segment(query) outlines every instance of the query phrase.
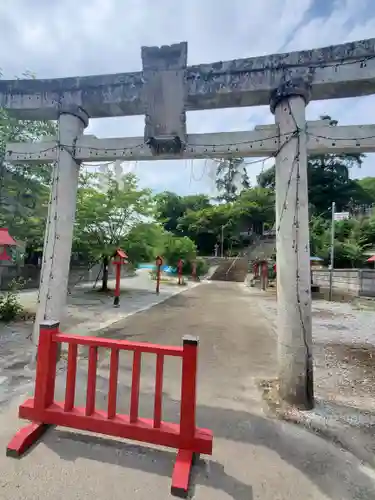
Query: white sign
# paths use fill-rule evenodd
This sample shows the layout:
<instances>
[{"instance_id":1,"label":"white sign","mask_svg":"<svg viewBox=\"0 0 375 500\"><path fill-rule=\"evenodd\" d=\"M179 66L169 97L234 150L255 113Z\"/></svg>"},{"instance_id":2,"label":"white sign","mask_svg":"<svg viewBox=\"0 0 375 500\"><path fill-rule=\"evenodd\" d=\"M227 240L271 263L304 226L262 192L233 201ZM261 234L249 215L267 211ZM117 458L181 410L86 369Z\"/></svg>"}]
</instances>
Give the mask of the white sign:
<instances>
[{"instance_id":1,"label":"white sign","mask_svg":"<svg viewBox=\"0 0 375 500\"><path fill-rule=\"evenodd\" d=\"M344 220L349 219L349 212L336 212L334 215L334 220L340 221L338 220Z\"/></svg>"}]
</instances>

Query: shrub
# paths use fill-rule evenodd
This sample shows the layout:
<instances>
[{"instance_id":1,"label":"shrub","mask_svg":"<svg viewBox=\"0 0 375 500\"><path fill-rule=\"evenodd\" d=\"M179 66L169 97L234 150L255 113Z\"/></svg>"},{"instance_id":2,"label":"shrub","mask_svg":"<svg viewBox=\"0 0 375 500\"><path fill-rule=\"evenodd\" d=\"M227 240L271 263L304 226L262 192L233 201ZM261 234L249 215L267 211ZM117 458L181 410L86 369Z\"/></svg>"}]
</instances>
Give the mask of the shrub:
<instances>
[{"instance_id":1,"label":"shrub","mask_svg":"<svg viewBox=\"0 0 375 500\"><path fill-rule=\"evenodd\" d=\"M197 258L196 260L195 258L196 266L196 272L198 277L205 275L208 271L209 267L207 262L203 259L201 258ZM183 274L191 276L192 272L192 262L193 261L189 260L188 261L184 261L183 270Z\"/></svg>"},{"instance_id":2,"label":"shrub","mask_svg":"<svg viewBox=\"0 0 375 500\"><path fill-rule=\"evenodd\" d=\"M205 259L198 258L196 261L197 267L197 276L203 276L207 273L209 269L209 265Z\"/></svg>"},{"instance_id":3,"label":"shrub","mask_svg":"<svg viewBox=\"0 0 375 500\"><path fill-rule=\"evenodd\" d=\"M7 322L11 321L17 318L22 312L23 308L19 301L19 291L23 288L24 284L24 280L12 280L10 284L10 288L4 295L0 296L0 320Z\"/></svg>"},{"instance_id":4,"label":"shrub","mask_svg":"<svg viewBox=\"0 0 375 500\"><path fill-rule=\"evenodd\" d=\"M190 238L186 237L177 237L173 235L169 234L166 239L163 254L164 260L165 258L165 263L175 268L180 258L185 262L190 261L195 258L196 254L196 246Z\"/></svg>"}]
</instances>

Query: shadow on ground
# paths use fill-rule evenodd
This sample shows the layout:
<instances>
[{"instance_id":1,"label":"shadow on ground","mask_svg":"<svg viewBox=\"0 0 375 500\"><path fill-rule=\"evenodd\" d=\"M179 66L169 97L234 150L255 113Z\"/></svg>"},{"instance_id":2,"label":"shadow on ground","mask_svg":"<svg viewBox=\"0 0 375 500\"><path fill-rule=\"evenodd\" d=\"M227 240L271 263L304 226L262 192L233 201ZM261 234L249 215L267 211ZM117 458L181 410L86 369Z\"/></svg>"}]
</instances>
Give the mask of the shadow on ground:
<instances>
[{"instance_id":1,"label":"shadow on ground","mask_svg":"<svg viewBox=\"0 0 375 500\"><path fill-rule=\"evenodd\" d=\"M56 439L45 442L47 446L64 460L74 461L78 458L84 458L121 466L127 469L134 469L151 474L156 474L162 476L171 477L176 456L176 452L125 443L115 440L60 430L56 430ZM191 477L191 486L188 497L193 497L197 484L223 491L236 500L253 500L252 487L225 473L224 466L212 460L199 459L194 466ZM69 448L60 445L61 440L69 440Z\"/></svg>"},{"instance_id":2,"label":"shadow on ground","mask_svg":"<svg viewBox=\"0 0 375 500\"><path fill-rule=\"evenodd\" d=\"M331 500L375 499L375 485L373 479L354 457L317 436L295 425L244 411L199 405L197 412L197 421L199 426L212 429L214 436L214 446L213 459L200 460L195 466L191 485L199 484L223 491L235 500L252 500L252 486L241 481L227 474L221 462L229 446L233 454L233 449L228 442L252 445L256 453L264 453L264 449L272 450L284 461L307 477ZM63 430L53 430L54 436L46 436L45 445L64 460L73 461L80 457L96 461L118 465L164 476L170 477L175 456L172 452L135 445L131 445L121 441ZM178 421L179 402L163 394L163 415L165 421ZM140 416L151 417L154 402L152 393L143 394L140 403ZM106 386L108 382L103 378L98 378L97 409L105 409L107 404ZM119 388L122 402L130 399L130 388L122 383ZM248 455L255 460L241 465L249 470L256 467L256 455ZM81 373L79 387L85 388L85 373ZM76 405L82 405L84 393L78 395ZM241 463L238 448L233 460ZM124 413L128 411L120 403L118 411ZM61 442L69 439L69 446L61 446ZM61 394L63 389L61 381L57 392Z\"/></svg>"}]
</instances>

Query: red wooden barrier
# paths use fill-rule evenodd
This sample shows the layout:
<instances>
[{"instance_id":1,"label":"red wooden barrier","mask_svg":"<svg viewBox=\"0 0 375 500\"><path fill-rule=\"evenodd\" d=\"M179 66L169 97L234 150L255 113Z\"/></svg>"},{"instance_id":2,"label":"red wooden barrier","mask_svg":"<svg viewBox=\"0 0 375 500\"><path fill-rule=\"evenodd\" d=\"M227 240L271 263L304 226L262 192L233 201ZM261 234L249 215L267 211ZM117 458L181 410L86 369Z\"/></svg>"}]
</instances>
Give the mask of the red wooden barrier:
<instances>
[{"instance_id":1,"label":"red wooden barrier","mask_svg":"<svg viewBox=\"0 0 375 500\"><path fill-rule=\"evenodd\" d=\"M50 425L56 425L166 446L178 449L177 456L172 477L172 494L185 496L188 492L190 472L195 456L200 453L212 454L213 435L210 430L197 428L195 420L196 406L196 382L198 339L189 336L183 337L183 347L165 346L93 337L86 337L61 333L58 322L44 322L40 327L40 334L37 358L37 367L34 398L27 399L19 408L19 417L33 422L21 429L10 442L7 448L7 455L19 457L38 440ZM181 409L179 425L162 421L162 397L164 360L165 356L182 357ZM139 417L138 412L142 353L152 353L156 355L156 366L154 412L153 420ZM133 351L133 365L130 408L130 415L119 415L116 410L119 357L119 350ZM110 367L107 411L97 410L95 404L96 387L97 353L99 347L110 349ZM85 408L74 406L77 368L77 354L79 345L89 346L88 377ZM68 364L66 382L65 400L59 403L54 400L57 355L59 344L68 343Z\"/></svg>"}]
</instances>

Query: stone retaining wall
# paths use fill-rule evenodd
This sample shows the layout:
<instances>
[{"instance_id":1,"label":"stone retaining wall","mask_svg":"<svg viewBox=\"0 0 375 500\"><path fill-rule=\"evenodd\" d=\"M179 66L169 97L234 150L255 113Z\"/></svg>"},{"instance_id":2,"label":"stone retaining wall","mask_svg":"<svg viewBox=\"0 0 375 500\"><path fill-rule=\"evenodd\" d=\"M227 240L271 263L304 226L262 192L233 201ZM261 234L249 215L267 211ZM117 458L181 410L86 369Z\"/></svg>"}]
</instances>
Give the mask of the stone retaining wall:
<instances>
[{"instance_id":1,"label":"stone retaining wall","mask_svg":"<svg viewBox=\"0 0 375 500\"><path fill-rule=\"evenodd\" d=\"M375 297L375 270L369 269L338 269L333 271L333 281L332 279L333 290L345 292L351 295L360 296ZM324 289L329 289L330 274L330 270L326 269L313 269L313 279L314 283Z\"/></svg>"},{"instance_id":2,"label":"stone retaining wall","mask_svg":"<svg viewBox=\"0 0 375 500\"><path fill-rule=\"evenodd\" d=\"M32 265L19 266L6 263L2 263L0 266L0 290L7 290L12 280L21 278L26 281L24 289L33 289L39 287L40 275L40 267ZM101 277L101 264L96 264L90 269L85 266L72 266L69 277L69 287L71 287L78 283L92 282L96 280L99 274L99 280ZM122 273L122 277L133 273L131 266L123 266ZM114 273L113 266L109 265L109 277L114 279Z\"/></svg>"}]
</instances>

